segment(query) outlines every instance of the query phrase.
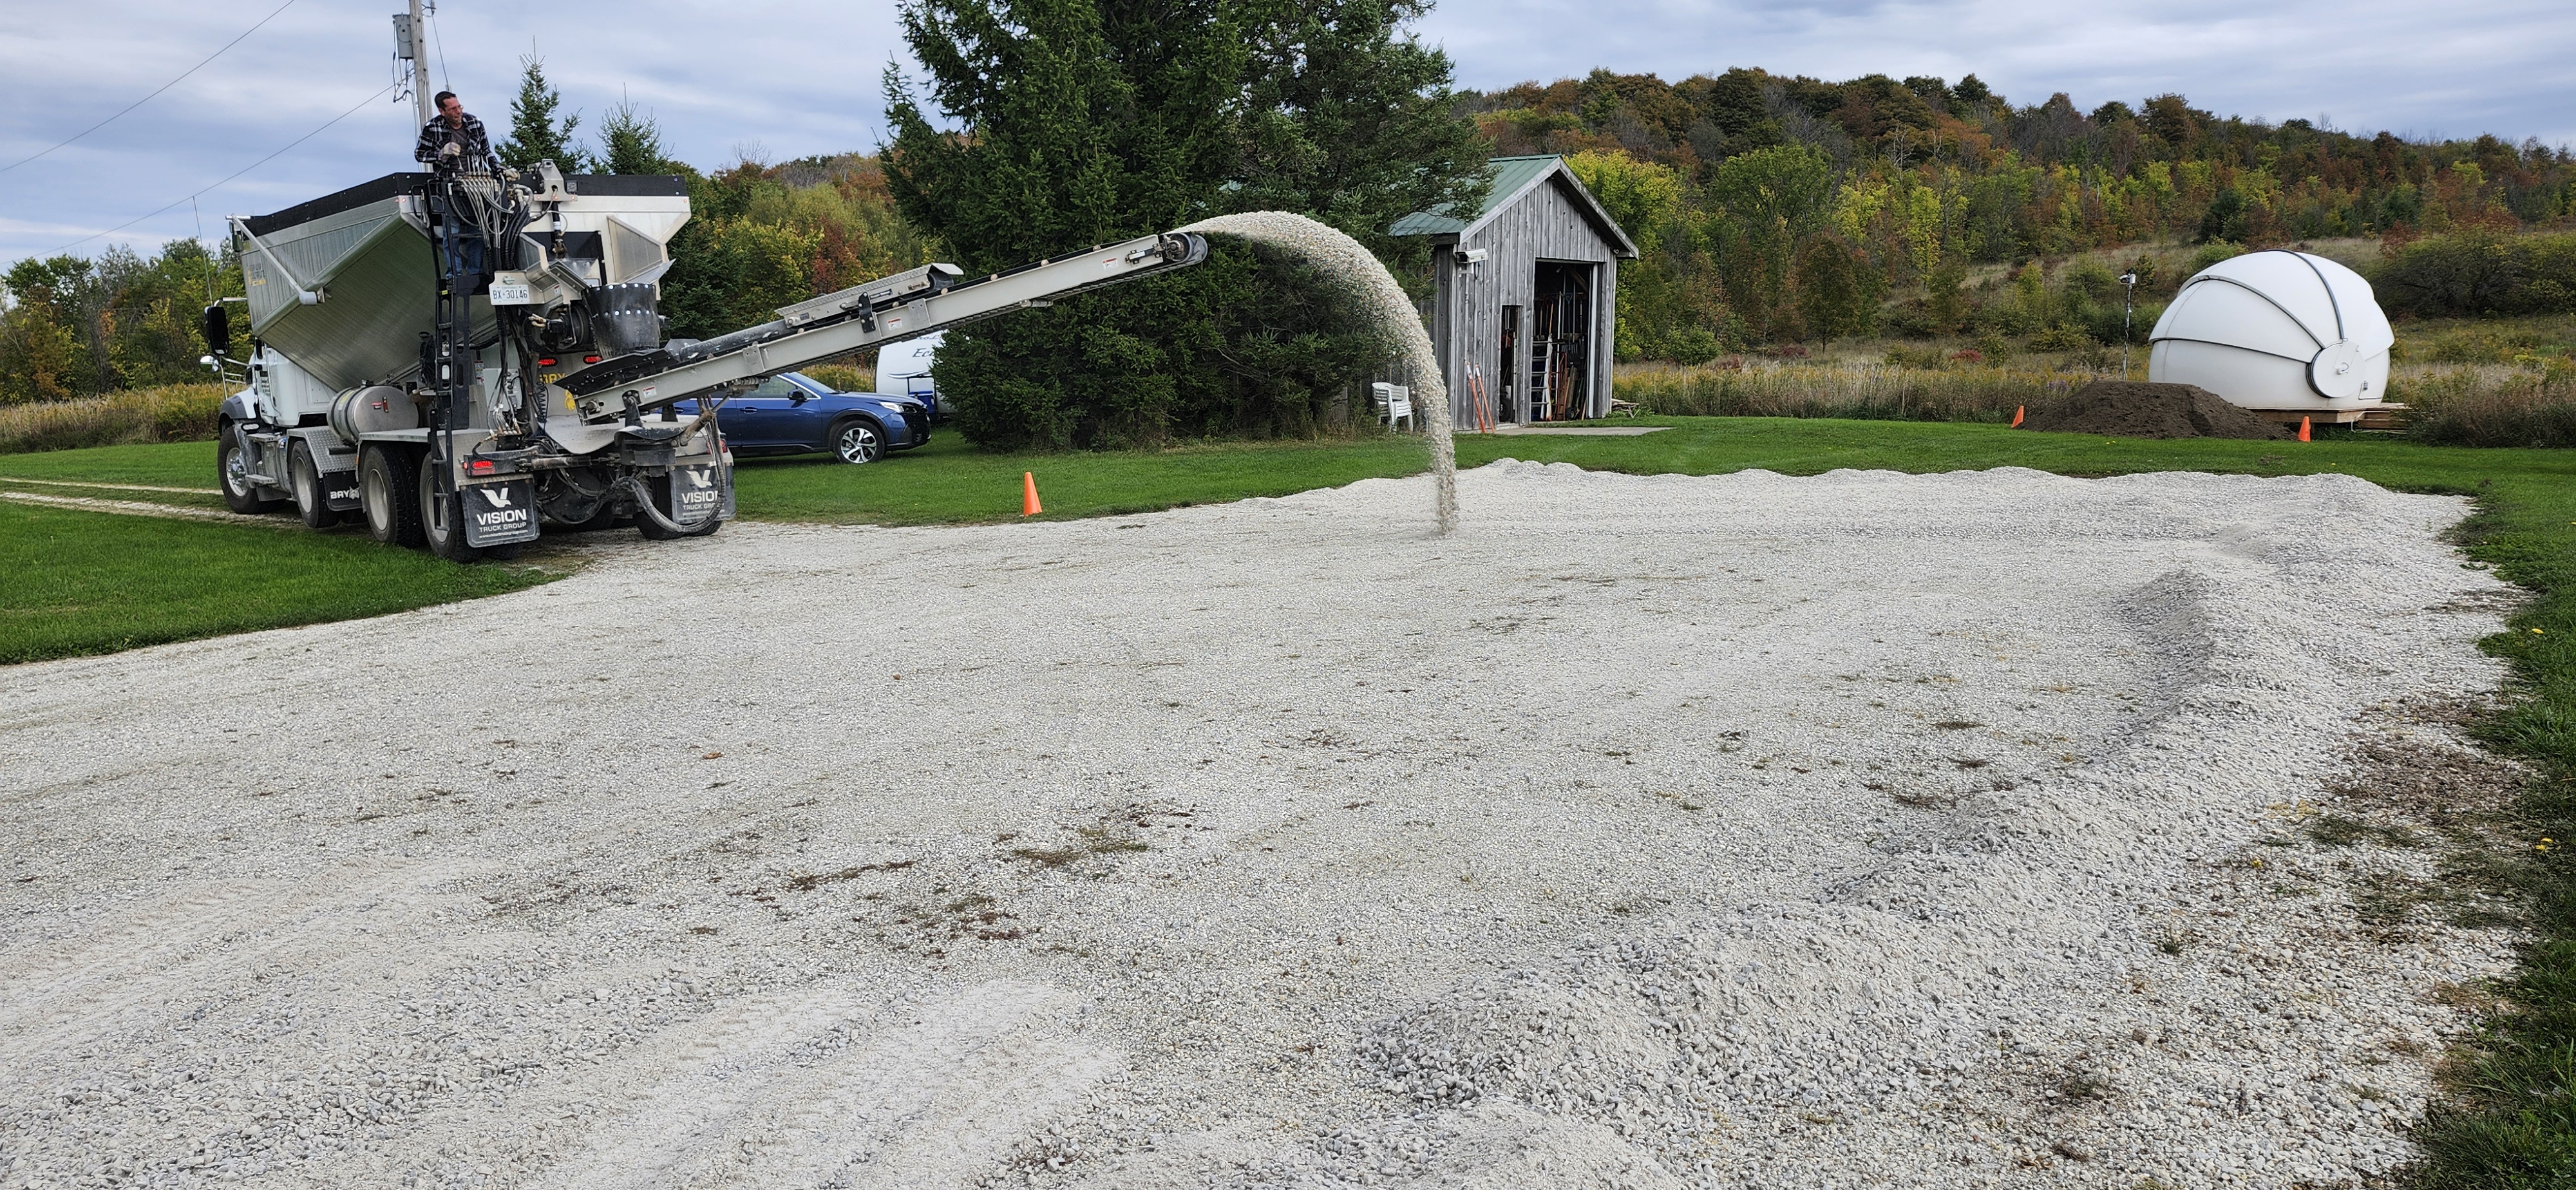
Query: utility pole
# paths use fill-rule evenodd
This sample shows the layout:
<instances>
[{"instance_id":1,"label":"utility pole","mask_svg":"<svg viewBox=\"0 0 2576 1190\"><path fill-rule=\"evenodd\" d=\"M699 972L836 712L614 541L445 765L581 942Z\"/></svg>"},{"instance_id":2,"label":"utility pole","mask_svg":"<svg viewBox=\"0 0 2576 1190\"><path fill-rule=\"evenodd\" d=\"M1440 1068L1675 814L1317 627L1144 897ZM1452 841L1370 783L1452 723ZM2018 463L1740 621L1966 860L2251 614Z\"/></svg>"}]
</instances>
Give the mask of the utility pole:
<instances>
[{"instance_id":1,"label":"utility pole","mask_svg":"<svg viewBox=\"0 0 2576 1190\"><path fill-rule=\"evenodd\" d=\"M426 43L428 32L424 17L422 0L409 0L408 12L394 14L397 58L412 63L412 86L415 109L415 125L425 125L437 112L432 100Z\"/></svg>"},{"instance_id":2,"label":"utility pole","mask_svg":"<svg viewBox=\"0 0 2576 1190\"><path fill-rule=\"evenodd\" d=\"M2134 268L2120 275L2119 280L2125 287L2123 329L2123 364L2122 381L2128 381L2130 373L2131 320L2134 303L2134 290L2139 278Z\"/></svg>"}]
</instances>

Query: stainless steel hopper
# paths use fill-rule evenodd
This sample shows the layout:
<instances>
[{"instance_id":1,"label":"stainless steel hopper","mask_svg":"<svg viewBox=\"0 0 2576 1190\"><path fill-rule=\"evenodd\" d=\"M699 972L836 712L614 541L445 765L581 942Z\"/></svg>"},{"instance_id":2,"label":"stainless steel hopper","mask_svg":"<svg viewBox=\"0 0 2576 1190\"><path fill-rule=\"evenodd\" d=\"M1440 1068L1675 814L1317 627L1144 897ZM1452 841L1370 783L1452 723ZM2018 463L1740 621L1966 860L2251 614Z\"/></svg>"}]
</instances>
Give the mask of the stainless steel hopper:
<instances>
[{"instance_id":1,"label":"stainless steel hopper","mask_svg":"<svg viewBox=\"0 0 2576 1190\"><path fill-rule=\"evenodd\" d=\"M279 348L305 370L339 391L395 379L417 367L419 336L433 330L439 270L419 195L421 174L397 173L267 216L238 220L253 335ZM477 297L472 305L476 339L485 335L493 320L489 302ZM313 292L321 300L305 305L298 292Z\"/></svg>"}]
</instances>

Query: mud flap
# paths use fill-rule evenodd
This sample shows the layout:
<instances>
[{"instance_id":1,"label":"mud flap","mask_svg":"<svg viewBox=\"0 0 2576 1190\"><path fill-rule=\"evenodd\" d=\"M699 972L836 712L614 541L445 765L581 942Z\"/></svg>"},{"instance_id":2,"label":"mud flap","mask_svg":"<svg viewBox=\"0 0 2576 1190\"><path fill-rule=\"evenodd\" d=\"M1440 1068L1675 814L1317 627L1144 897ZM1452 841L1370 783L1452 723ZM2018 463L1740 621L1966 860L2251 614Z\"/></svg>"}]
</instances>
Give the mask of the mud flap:
<instances>
[{"instance_id":1,"label":"mud flap","mask_svg":"<svg viewBox=\"0 0 2576 1190\"><path fill-rule=\"evenodd\" d=\"M712 517L729 521L734 515L733 496L729 470L710 463L674 466L668 475L670 518L685 528L694 528Z\"/></svg>"},{"instance_id":2,"label":"mud flap","mask_svg":"<svg viewBox=\"0 0 2576 1190\"><path fill-rule=\"evenodd\" d=\"M459 495L467 544L477 548L531 541L539 536L533 483L524 477L495 483L468 485Z\"/></svg>"},{"instance_id":3,"label":"mud flap","mask_svg":"<svg viewBox=\"0 0 2576 1190\"><path fill-rule=\"evenodd\" d=\"M358 475L355 470L323 473L317 477L323 493L326 507L333 511L349 511L361 508L361 500Z\"/></svg>"}]
</instances>

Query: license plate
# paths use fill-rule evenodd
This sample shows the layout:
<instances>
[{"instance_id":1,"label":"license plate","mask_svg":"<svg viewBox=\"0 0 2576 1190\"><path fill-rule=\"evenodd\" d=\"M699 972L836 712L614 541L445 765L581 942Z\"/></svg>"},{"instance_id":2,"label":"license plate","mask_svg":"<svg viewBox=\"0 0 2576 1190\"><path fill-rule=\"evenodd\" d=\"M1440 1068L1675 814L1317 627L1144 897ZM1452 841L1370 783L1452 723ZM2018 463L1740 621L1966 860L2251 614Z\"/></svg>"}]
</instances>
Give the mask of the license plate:
<instances>
[{"instance_id":1,"label":"license plate","mask_svg":"<svg viewBox=\"0 0 2576 1190\"><path fill-rule=\"evenodd\" d=\"M506 271L495 272L488 289L489 303L495 306L524 305L533 304L531 289L523 273Z\"/></svg>"}]
</instances>

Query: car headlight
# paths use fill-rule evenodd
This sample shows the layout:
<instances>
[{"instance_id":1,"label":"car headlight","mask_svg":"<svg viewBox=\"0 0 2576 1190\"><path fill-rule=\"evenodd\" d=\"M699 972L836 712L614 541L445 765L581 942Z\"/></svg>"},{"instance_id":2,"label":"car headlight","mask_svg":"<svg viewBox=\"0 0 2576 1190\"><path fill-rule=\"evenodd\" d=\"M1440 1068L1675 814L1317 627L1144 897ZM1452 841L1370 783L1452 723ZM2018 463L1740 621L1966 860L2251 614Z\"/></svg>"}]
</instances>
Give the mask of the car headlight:
<instances>
[{"instance_id":1,"label":"car headlight","mask_svg":"<svg viewBox=\"0 0 2576 1190\"><path fill-rule=\"evenodd\" d=\"M903 412L905 407L898 403L886 401L877 402L884 408L899 414Z\"/></svg>"}]
</instances>

